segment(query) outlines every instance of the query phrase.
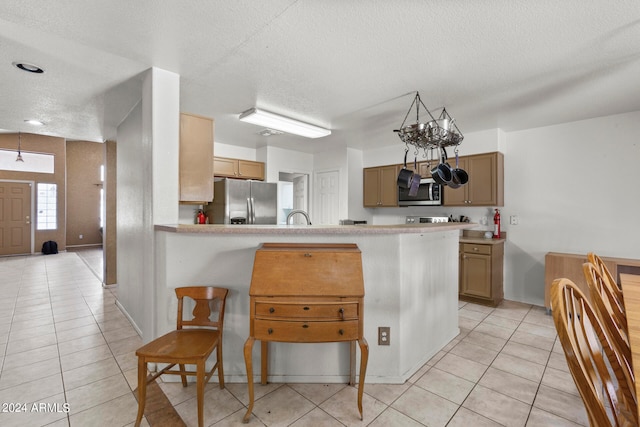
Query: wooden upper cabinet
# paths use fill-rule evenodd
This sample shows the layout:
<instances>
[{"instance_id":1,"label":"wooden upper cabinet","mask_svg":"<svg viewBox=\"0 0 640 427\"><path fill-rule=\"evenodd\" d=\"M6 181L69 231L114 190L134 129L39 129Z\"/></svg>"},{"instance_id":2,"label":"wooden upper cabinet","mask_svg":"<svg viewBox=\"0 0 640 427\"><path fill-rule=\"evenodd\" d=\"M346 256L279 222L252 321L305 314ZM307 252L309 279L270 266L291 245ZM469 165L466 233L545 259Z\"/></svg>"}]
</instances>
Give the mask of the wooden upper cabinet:
<instances>
[{"instance_id":1,"label":"wooden upper cabinet","mask_svg":"<svg viewBox=\"0 0 640 427\"><path fill-rule=\"evenodd\" d=\"M219 157L214 157L213 162L213 173L215 176L236 177L238 172L238 161L235 159L231 159Z\"/></svg>"},{"instance_id":2,"label":"wooden upper cabinet","mask_svg":"<svg viewBox=\"0 0 640 427\"><path fill-rule=\"evenodd\" d=\"M402 166L396 165L367 168L363 168L363 203L364 207L398 207L397 179L399 170Z\"/></svg>"},{"instance_id":3,"label":"wooden upper cabinet","mask_svg":"<svg viewBox=\"0 0 640 427\"><path fill-rule=\"evenodd\" d=\"M180 202L187 203L205 203L213 200L213 155L214 121L210 118L181 113L180 118L179 178Z\"/></svg>"},{"instance_id":4,"label":"wooden upper cabinet","mask_svg":"<svg viewBox=\"0 0 640 427\"><path fill-rule=\"evenodd\" d=\"M444 187L444 205L449 206L504 206L504 157L502 153L498 152L459 157L458 167L465 170L469 176L469 180L467 184L457 189L453 189L447 186Z\"/></svg>"},{"instance_id":5,"label":"wooden upper cabinet","mask_svg":"<svg viewBox=\"0 0 640 427\"><path fill-rule=\"evenodd\" d=\"M265 166L263 162L259 162L244 160L238 160L238 174L240 178L249 179L264 180L264 173L265 175L264 166Z\"/></svg>"},{"instance_id":6,"label":"wooden upper cabinet","mask_svg":"<svg viewBox=\"0 0 640 427\"><path fill-rule=\"evenodd\" d=\"M247 179L264 180L265 168L264 162L259 162L246 160L220 157L215 157L213 161L213 174L218 177L229 177L243 179Z\"/></svg>"},{"instance_id":7,"label":"wooden upper cabinet","mask_svg":"<svg viewBox=\"0 0 640 427\"><path fill-rule=\"evenodd\" d=\"M432 169L438 164L438 160L433 160L429 161L423 161L419 163L418 164L418 172L422 179L423 178L431 178L431 169Z\"/></svg>"}]
</instances>

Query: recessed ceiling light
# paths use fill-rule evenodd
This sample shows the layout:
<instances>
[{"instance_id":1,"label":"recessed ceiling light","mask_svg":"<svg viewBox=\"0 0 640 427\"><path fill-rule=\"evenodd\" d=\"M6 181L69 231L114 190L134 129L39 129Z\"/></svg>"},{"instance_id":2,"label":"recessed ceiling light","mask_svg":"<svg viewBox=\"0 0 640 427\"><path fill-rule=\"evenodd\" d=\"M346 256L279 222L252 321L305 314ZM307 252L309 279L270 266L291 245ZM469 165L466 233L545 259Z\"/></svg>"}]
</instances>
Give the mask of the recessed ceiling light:
<instances>
[{"instance_id":1,"label":"recessed ceiling light","mask_svg":"<svg viewBox=\"0 0 640 427\"><path fill-rule=\"evenodd\" d=\"M24 122L31 125L38 126L43 126L44 124L44 122L38 120L32 119L25 119Z\"/></svg>"},{"instance_id":2,"label":"recessed ceiling light","mask_svg":"<svg viewBox=\"0 0 640 427\"><path fill-rule=\"evenodd\" d=\"M12 64L16 67L24 71L32 73L40 74L44 72L44 69L38 66L31 64L23 62L13 62Z\"/></svg>"},{"instance_id":3,"label":"recessed ceiling light","mask_svg":"<svg viewBox=\"0 0 640 427\"><path fill-rule=\"evenodd\" d=\"M269 136L278 135L282 135L284 132L273 129L270 129L268 128L258 132L259 135L267 137Z\"/></svg>"}]
</instances>

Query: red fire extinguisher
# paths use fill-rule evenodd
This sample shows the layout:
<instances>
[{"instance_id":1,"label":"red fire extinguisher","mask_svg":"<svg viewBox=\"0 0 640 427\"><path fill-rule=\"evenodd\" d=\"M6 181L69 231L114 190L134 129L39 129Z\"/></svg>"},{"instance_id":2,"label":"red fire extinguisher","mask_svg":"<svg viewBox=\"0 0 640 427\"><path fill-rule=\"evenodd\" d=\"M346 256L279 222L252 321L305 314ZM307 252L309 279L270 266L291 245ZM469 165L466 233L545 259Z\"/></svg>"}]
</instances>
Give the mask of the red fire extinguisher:
<instances>
[{"instance_id":1,"label":"red fire extinguisher","mask_svg":"<svg viewBox=\"0 0 640 427\"><path fill-rule=\"evenodd\" d=\"M500 214L498 209L495 209L494 220L494 225L493 238L495 239L499 239L501 235L500 226Z\"/></svg>"},{"instance_id":2,"label":"red fire extinguisher","mask_svg":"<svg viewBox=\"0 0 640 427\"><path fill-rule=\"evenodd\" d=\"M199 210L197 216L197 223L200 224L205 224L206 222L206 218L202 210Z\"/></svg>"}]
</instances>

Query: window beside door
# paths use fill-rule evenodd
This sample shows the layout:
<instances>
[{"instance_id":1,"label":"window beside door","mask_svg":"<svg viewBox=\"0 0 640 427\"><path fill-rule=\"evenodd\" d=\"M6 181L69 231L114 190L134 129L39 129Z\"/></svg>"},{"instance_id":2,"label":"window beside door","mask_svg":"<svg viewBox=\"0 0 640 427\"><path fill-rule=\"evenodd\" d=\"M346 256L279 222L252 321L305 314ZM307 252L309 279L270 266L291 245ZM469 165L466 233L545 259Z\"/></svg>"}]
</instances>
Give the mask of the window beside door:
<instances>
[{"instance_id":1,"label":"window beside door","mask_svg":"<svg viewBox=\"0 0 640 427\"><path fill-rule=\"evenodd\" d=\"M57 230L57 184L45 183L37 183L37 230Z\"/></svg>"}]
</instances>

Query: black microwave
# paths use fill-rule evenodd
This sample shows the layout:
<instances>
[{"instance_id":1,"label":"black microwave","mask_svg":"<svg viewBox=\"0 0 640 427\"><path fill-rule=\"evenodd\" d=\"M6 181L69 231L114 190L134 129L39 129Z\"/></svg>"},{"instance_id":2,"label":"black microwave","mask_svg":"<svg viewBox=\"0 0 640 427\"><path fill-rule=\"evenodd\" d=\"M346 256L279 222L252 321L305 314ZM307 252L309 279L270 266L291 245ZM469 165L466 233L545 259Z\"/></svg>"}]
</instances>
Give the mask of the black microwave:
<instances>
[{"instance_id":1,"label":"black microwave","mask_svg":"<svg viewBox=\"0 0 640 427\"><path fill-rule=\"evenodd\" d=\"M406 188L398 187L398 206L425 206L442 205L442 186L436 183L434 179L430 178L421 178L417 193L415 196L410 196L409 193L410 189Z\"/></svg>"}]
</instances>

